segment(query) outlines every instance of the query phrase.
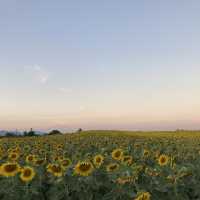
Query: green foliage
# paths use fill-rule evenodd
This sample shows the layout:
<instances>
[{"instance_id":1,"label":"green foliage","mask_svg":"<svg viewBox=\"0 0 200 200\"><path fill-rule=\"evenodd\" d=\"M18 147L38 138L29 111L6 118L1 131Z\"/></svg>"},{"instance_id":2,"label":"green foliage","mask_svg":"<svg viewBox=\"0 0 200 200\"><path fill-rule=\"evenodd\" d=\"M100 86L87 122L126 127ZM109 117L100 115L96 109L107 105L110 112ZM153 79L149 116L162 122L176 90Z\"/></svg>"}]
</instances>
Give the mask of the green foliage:
<instances>
[{"instance_id":1,"label":"green foliage","mask_svg":"<svg viewBox=\"0 0 200 200\"><path fill-rule=\"evenodd\" d=\"M30 131L26 132L28 131L24 131L24 136L30 136L28 137L37 136L34 130L31 128Z\"/></svg>"},{"instance_id":2,"label":"green foliage","mask_svg":"<svg viewBox=\"0 0 200 200\"><path fill-rule=\"evenodd\" d=\"M53 130L49 132L48 135L61 135L62 133L58 130Z\"/></svg>"}]
</instances>

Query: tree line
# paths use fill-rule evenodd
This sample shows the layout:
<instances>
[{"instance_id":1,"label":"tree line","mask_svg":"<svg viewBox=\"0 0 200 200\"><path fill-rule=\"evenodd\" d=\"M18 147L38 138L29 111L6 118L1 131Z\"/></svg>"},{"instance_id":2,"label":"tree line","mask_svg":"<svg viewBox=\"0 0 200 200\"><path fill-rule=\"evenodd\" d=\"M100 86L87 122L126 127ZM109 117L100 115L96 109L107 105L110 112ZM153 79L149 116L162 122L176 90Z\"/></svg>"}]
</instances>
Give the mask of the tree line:
<instances>
[{"instance_id":1,"label":"tree line","mask_svg":"<svg viewBox=\"0 0 200 200\"><path fill-rule=\"evenodd\" d=\"M37 134L37 132L35 132L32 128L28 131L25 131L21 134L20 134L17 132L6 132L4 136L0 136L1 137L30 137L34 136L49 135L60 135L64 134L59 130L55 130L57 129L53 130L49 131L51 132L41 134ZM75 132L78 133L82 132L82 129L80 128Z\"/></svg>"}]
</instances>

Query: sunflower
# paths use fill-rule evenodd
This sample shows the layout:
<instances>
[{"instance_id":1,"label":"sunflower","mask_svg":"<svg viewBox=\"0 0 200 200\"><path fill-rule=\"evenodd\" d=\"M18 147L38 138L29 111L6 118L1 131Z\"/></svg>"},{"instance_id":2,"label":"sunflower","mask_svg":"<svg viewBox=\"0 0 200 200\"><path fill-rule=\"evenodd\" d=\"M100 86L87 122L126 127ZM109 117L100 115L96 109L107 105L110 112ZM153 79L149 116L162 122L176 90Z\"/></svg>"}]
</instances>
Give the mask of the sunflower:
<instances>
[{"instance_id":1,"label":"sunflower","mask_svg":"<svg viewBox=\"0 0 200 200\"><path fill-rule=\"evenodd\" d=\"M134 182L134 177L130 176L126 176L128 177L120 177L115 181L119 184L124 185L125 184Z\"/></svg>"},{"instance_id":2,"label":"sunflower","mask_svg":"<svg viewBox=\"0 0 200 200\"><path fill-rule=\"evenodd\" d=\"M128 156L127 154L127 156L123 156L122 158L122 162L127 165L131 165L133 161L133 160L132 156Z\"/></svg>"},{"instance_id":3,"label":"sunflower","mask_svg":"<svg viewBox=\"0 0 200 200\"><path fill-rule=\"evenodd\" d=\"M158 161L158 162L160 166L164 166L168 164L169 159L170 158L166 155L163 154L159 156Z\"/></svg>"},{"instance_id":4,"label":"sunflower","mask_svg":"<svg viewBox=\"0 0 200 200\"><path fill-rule=\"evenodd\" d=\"M34 178L36 173L35 172L33 168L28 166L24 167L23 167L21 171L20 178L23 182L29 182Z\"/></svg>"},{"instance_id":5,"label":"sunflower","mask_svg":"<svg viewBox=\"0 0 200 200\"><path fill-rule=\"evenodd\" d=\"M13 149L13 153L18 153L19 154L21 150L20 151L20 147L15 147L17 148Z\"/></svg>"},{"instance_id":6,"label":"sunflower","mask_svg":"<svg viewBox=\"0 0 200 200\"><path fill-rule=\"evenodd\" d=\"M101 155L96 155L93 160L93 162L97 168L101 166L104 161L104 157Z\"/></svg>"},{"instance_id":7,"label":"sunflower","mask_svg":"<svg viewBox=\"0 0 200 200\"><path fill-rule=\"evenodd\" d=\"M13 152L9 154L8 157L10 160L14 161L18 160L19 156L19 153Z\"/></svg>"},{"instance_id":8,"label":"sunflower","mask_svg":"<svg viewBox=\"0 0 200 200\"><path fill-rule=\"evenodd\" d=\"M15 176L20 170L20 168L19 164L15 163L13 163L7 162L9 163L5 163L1 165L0 170L0 174L7 177Z\"/></svg>"},{"instance_id":9,"label":"sunflower","mask_svg":"<svg viewBox=\"0 0 200 200\"><path fill-rule=\"evenodd\" d=\"M135 148L139 148L140 146L140 144L136 143L134 145Z\"/></svg>"},{"instance_id":10,"label":"sunflower","mask_svg":"<svg viewBox=\"0 0 200 200\"><path fill-rule=\"evenodd\" d=\"M26 162L29 163L34 163L36 158L36 156L32 154L28 154L30 155L26 156Z\"/></svg>"},{"instance_id":11,"label":"sunflower","mask_svg":"<svg viewBox=\"0 0 200 200\"><path fill-rule=\"evenodd\" d=\"M111 172L115 171L119 169L119 165L116 163L112 163L108 165L107 166L106 168L107 172Z\"/></svg>"},{"instance_id":12,"label":"sunflower","mask_svg":"<svg viewBox=\"0 0 200 200\"><path fill-rule=\"evenodd\" d=\"M0 152L3 153L5 151L3 147L1 145L0 147Z\"/></svg>"},{"instance_id":13,"label":"sunflower","mask_svg":"<svg viewBox=\"0 0 200 200\"><path fill-rule=\"evenodd\" d=\"M81 161L83 162L78 162L75 167L74 170L75 173L82 176L86 176L90 175L93 171L94 168L93 167L92 163L87 161Z\"/></svg>"},{"instance_id":14,"label":"sunflower","mask_svg":"<svg viewBox=\"0 0 200 200\"><path fill-rule=\"evenodd\" d=\"M154 177L159 176L159 172L157 171L155 170L157 169L152 169L148 167L145 168L145 173L149 175L150 176Z\"/></svg>"},{"instance_id":15,"label":"sunflower","mask_svg":"<svg viewBox=\"0 0 200 200\"><path fill-rule=\"evenodd\" d=\"M60 163L62 168L64 169L68 168L71 164L72 163L70 159L67 158L60 161Z\"/></svg>"},{"instance_id":16,"label":"sunflower","mask_svg":"<svg viewBox=\"0 0 200 200\"><path fill-rule=\"evenodd\" d=\"M61 177L63 175L63 171L61 166L57 164L48 164L47 167L47 171L52 174L56 177Z\"/></svg>"},{"instance_id":17,"label":"sunflower","mask_svg":"<svg viewBox=\"0 0 200 200\"><path fill-rule=\"evenodd\" d=\"M57 155L53 155L53 156L52 160L56 162L57 161L61 160L61 158Z\"/></svg>"},{"instance_id":18,"label":"sunflower","mask_svg":"<svg viewBox=\"0 0 200 200\"><path fill-rule=\"evenodd\" d=\"M57 143L56 148L59 150L63 149L63 144L58 144Z\"/></svg>"},{"instance_id":19,"label":"sunflower","mask_svg":"<svg viewBox=\"0 0 200 200\"><path fill-rule=\"evenodd\" d=\"M140 194L135 200L150 200L151 195L150 194L149 192L144 192Z\"/></svg>"},{"instance_id":20,"label":"sunflower","mask_svg":"<svg viewBox=\"0 0 200 200\"><path fill-rule=\"evenodd\" d=\"M150 154L149 150L145 149L144 148L143 155L144 157L148 157Z\"/></svg>"},{"instance_id":21,"label":"sunflower","mask_svg":"<svg viewBox=\"0 0 200 200\"><path fill-rule=\"evenodd\" d=\"M112 158L116 160L121 160L121 159L123 155L123 150L121 149L117 149L113 150L112 154Z\"/></svg>"},{"instance_id":22,"label":"sunflower","mask_svg":"<svg viewBox=\"0 0 200 200\"><path fill-rule=\"evenodd\" d=\"M34 160L34 164L37 166L40 166L44 164L46 160L45 158L39 158Z\"/></svg>"}]
</instances>

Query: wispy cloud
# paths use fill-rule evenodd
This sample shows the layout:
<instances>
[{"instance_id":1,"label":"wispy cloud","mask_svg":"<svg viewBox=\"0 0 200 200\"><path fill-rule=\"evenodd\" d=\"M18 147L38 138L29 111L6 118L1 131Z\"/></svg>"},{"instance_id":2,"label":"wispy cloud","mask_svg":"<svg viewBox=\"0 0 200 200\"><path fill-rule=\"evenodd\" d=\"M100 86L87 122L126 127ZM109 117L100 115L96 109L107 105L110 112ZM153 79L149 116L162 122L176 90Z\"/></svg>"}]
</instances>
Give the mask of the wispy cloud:
<instances>
[{"instance_id":1,"label":"wispy cloud","mask_svg":"<svg viewBox=\"0 0 200 200\"><path fill-rule=\"evenodd\" d=\"M24 68L30 70L33 72L33 76L42 84L44 84L48 82L49 78L49 73L42 67L38 65L34 65L32 66L28 66Z\"/></svg>"}]
</instances>

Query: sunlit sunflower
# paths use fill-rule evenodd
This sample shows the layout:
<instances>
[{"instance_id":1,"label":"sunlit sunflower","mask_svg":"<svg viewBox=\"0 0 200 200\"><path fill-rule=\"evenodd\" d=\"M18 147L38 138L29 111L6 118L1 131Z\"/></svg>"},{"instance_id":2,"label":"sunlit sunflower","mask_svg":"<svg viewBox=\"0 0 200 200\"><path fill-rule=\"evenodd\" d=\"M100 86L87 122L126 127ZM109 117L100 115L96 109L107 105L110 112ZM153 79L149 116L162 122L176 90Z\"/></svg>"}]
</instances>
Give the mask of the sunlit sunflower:
<instances>
[{"instance_id":1,"label":"sunlit sunflower","mask_svg":"<svg viewBox=\"0 0 200 200\"><path fill-rule=\"evenodd\" d=\"M19 153L13 152L11 152L8 156L9 160L14 161L18 160L19 156Z\"/></svg>"},{"instance_id":2,"label":"sunlit sunflower","mask_svg":"<svg viewBox=\"0 0 200 200\"><path fill-rule=\"evenodd\" d=\"M60 177L63 176L63 171L61 166L57 164L48 164L47 167L47 171L52 174L56 177Z\"/></svg>"},{"instance_id":3,"label":"sunlit sunflower","mask_svg":"<svg viewBox=\"0 0 200 200\"><path fill-rule=\"evenodd\" d=\"M149 192L145 192L141 193L137 198L134 199L137 200L150 200L151 198L151 196Z\"/></svg>"},{"instance_id":4,"label":"sunlit sunflower","mask_svg":"<svg viewBox=\"0 0 200 200\"><path fill-rule=\"evenodd\" d=\"M132 156L128 156L127 154L127 156L123 156L122 158L122 162L126 164L127 165L131 165L133 161L133 160Z\"/></svg>"},{"instance_id":5,"label":"sunlit sunflower","mask_svg":"<svg viewBox=\"0 0 200 200\"><path fill-rule=\"evenodd\" d=\"M15 163L13 163L7 162L9 163L5 163L1 165L0 170L1 175L8 177L14 176L20 171L20 167L19 164Z\"/></svg>"},{"instance_id":6,"label":"sunlit sunflower","mask_svg":"<svg viewBox=\"0 0 200 200\"><path fill-rule=\"evenodd\" d=\"M116 149L114 150L113 150L112 154L112 158L116 160L121 160L123 155L123 150L121 149Z\"/></svg>"},{"instance_id":7,"label":"sunlit sunflower","mask_svg":"<svg viewBox=\"0 0 200 200\"><path fill-rule=\"evenodd\" d=\"M29 182L34 178L36 173L35 172L33 168L31 167L25 166L27 167L23 167L21 170L20 179L24 182Z\"/></svg>"},{"instance_id":8,"label":"sunlit sunflower","mask_svg":"<svg viewBox=\"0 0 200 200\"><path fill-rule=\"evenodd\" d=\"M99 154L100 155L96 155L93 160L94 165L98 168L99 167L103 164L104 160L104 157L103 156Z\"/></svg>"},{"instance_id":9,"label":"sunlit sunflower","mask_svg":"<svg viewBox=\"0 0 200 200\"><path fill-rule=\"evenodd\" d=\"M170 158L166 155L163 154L159 156L158 161L158 162L160 166L164 166L168 164L169 159Z\"/></svg>"},{"instance_id":10,"label":"sunlit sunflower","mask_svg":"<svg viewBox=\"0 0 200 200\"><path fill-rule=\"evenodd\" d=\"M109 172L117 171L119 169L119 165L116 163L112 163L108 165L107 164L106 170Z\"/></svg>"},{"instance_id":11,"label":"sunlit sunflower","mask_svg":"<svg viewBox=\"0 0 200 200\"><path fill-rule=\"evenodd\" d=\"M82 176L88 176L92 173L94 168L91 162L85 161L81 162L78 162L75 167L74 170L75 173Z\"/></svg>"}]
</instances>

